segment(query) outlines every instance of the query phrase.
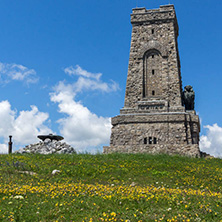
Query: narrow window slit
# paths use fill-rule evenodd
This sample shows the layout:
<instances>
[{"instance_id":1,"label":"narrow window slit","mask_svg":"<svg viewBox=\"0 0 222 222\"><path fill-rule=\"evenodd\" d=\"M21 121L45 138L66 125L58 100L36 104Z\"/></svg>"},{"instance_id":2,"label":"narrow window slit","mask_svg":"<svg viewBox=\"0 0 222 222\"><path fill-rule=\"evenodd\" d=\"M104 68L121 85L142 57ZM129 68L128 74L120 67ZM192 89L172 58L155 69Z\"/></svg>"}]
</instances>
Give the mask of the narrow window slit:
<instances>
[{"instance_id":1,"label":"narrow window slit","mask_svg":"<svg viewBox=\"0 0 222 222\"><path fill-rule=\"evenodd\" d=\"M154 137L153 142L155 144L157 144L157 141L156 137Z\"/></svg>"},{"instance_id":2,"label":"narrow window slit","mask_svg":"<svg viewBox=\"0 0 222 222\"><path fill-rule=\"evenodd\" d=\"M149 137L149 144L152 144L152 137Z\"/></svg>"}]
</instances>

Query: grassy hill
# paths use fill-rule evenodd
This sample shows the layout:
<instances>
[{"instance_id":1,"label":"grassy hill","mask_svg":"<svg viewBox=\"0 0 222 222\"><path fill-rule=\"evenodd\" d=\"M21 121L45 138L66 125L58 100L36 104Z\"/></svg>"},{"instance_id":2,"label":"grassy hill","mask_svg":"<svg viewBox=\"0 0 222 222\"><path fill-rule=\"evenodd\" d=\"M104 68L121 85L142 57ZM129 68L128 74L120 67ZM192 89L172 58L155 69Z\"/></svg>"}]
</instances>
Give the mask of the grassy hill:
<instances>
[{"instance_id":1,"label":"grassy hill","mask_svg":"<svg viewBox=\"0 0 222 222\"><path fill-rule=\"evenodd\" d=\"M0 221L89 221L158 221L222 221L222 159L199 159L175 156L139 154L125 154L93 155L84 154L78 155L25 155L14 154L10 155L0 155ZM56 176L51 174L54 169L61 170Z\"/></svg>"}]
</instances>

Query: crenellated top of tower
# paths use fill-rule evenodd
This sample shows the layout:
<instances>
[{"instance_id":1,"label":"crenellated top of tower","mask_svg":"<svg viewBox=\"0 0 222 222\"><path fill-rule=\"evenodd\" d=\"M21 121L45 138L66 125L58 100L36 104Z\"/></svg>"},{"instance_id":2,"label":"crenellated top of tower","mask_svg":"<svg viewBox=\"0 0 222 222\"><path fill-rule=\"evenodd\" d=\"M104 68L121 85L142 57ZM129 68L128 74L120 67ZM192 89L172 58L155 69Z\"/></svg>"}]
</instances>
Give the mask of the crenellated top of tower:
<instances>
[{"instance_id":1,"label":"crenellated top of tower","mask_svg":"<svg viewBox=\"0 0 222 222\"><path fill-rule=\"evenodd\" d=\"M175 10L174 5L162 5L164 6L160 6L160 8L156 9L152 9L148 10L145 8L136 8L132 9L133 13L131 15L131 21L132 25L136 25L144 23L150 24L154 23L165 22L175 22L175 27L178 33L179 28L178 27L177 19Z\"/></svg>"}]
</instances>

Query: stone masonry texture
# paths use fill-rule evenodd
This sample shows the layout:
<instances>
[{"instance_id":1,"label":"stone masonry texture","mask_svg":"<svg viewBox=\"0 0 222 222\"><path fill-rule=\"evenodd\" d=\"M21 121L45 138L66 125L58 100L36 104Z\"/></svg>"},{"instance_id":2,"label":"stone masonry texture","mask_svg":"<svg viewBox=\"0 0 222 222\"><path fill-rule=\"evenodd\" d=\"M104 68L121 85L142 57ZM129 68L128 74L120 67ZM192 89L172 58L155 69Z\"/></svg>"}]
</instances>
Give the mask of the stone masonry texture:
<instances>
[{"instance_id":1,"label":"stone masonry texture","mask_svg":"<svg viewBox=\"0 0 222 222\"><path fill-rule=\"evenodd\" d=\"M173 5L162 6L158 9L148 10L144 8L136 8L131 15L132 32L128 71L125 95L125 101L124 106L120 111L120 115L112 118L112 129L109 147L104 147L103 152L106 153L118 152L137 153L157 153L178 154L196 157L200 156L199 143L199 138L200 126L199 119L194 110L190 111L186 111L182 103L182 85L180 67L180 61L177 41L179 30L175 10Z\"/></svg>"}]
</instances>

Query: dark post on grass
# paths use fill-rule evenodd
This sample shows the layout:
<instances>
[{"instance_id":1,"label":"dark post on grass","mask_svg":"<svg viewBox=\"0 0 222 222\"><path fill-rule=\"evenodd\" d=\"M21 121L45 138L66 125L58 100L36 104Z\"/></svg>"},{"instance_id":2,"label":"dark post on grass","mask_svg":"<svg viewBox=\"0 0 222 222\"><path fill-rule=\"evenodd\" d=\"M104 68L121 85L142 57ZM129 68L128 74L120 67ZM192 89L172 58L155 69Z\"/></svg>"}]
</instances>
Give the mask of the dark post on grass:
<instances>
[{"instance_id":1,"label":"dark post on grass","mask_svg":"<svg viewBox=\"0 0 222 222\"><path fill-rule=\"evenodd\" d=\"M12 140L12 136L10 134L9 138L8 147L8 153L11 154L12 152L12 143L13 145Z\"/></svg>"}]
</instances>

